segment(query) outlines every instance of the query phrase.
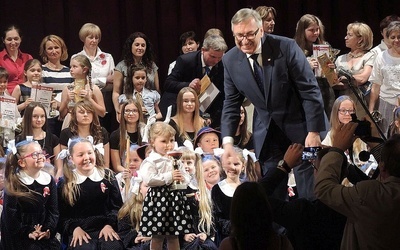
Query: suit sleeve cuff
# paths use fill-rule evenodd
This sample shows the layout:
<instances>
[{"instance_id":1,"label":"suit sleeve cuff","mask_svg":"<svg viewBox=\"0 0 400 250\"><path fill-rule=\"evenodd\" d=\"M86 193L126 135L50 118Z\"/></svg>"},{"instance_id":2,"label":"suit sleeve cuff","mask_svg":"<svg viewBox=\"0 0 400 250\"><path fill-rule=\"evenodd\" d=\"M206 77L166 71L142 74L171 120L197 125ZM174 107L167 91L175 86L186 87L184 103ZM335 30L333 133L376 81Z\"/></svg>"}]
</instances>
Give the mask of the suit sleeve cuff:
<instances>
[{"instance_id":1,"label":"suit sleeve cuff","mask_svg":"<svg viewBox=\"0 0 400 250\"><path fill-rule=\"evenodd\" d=\"M226 144L232 144L233 146L234 142L234 138L230 136L225 136L224 138L223 136L222 145L222 146Z\"/></svg>"}]
</instances>

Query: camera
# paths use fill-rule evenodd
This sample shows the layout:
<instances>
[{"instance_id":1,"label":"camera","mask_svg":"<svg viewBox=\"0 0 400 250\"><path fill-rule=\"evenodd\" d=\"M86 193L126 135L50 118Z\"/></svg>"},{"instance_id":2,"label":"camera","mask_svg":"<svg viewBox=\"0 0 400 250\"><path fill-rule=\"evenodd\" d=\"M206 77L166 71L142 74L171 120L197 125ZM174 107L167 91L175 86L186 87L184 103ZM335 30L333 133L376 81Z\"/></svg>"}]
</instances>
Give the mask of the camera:
<instances>
[{"instance_id":1,"label":"camera","mask_svg":"<svg viewBox=\"0 0 400 250\"><path fill-rule=\"evenodd\" d=\"M305 147L302 154L302 159L303 161L314 160L317 158L318 151L319 151L323 148L319 147Z\"/></svg>"},{"instance_id":2,"label":"camera","mask_svg":"<svg viewBox=\"0 0 400 250\"><path fill-rule=\"evenodd\" d=\"M352 122L358 123L358 125L354 133L356 136L363 137L370 137L371 135L371 125L369 121L362 121L358 120L356 114L351 114L352 120Z\"/></svg>"}]
</instances>

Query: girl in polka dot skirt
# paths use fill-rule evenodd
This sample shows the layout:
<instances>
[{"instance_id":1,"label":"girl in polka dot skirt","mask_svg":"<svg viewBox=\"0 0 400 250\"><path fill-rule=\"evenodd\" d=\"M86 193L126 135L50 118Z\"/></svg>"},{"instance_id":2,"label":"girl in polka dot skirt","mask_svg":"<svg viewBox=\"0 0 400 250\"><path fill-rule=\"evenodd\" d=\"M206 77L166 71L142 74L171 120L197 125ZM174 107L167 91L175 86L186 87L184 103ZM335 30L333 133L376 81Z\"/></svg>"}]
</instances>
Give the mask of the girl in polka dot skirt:
<instances>
[{"instance_id":1,"label":"girl in polka dot skirt","mask_svg":"<svg viewBox=\"0 0 400 250\"><path fill-rule=\"evenodd\" d=\"M157 122L152 125L149 132L150 142L153 149L149 156L142 162L141 169L144 184L149 187L144 203L140 225L140 232L143 236L152 237L151 244L151 249L162 249L164 239L167 239L168 249L179 249L179 244L178 235L187 234L192 230L190 208L185 193L186 190L171 190L171 184L175 181L179 181L184 184L189 183L190 177L184 170L174 170L172 158L167 155L167 152L173 149L174 143L175 130L167 123Z\"/></svg>"}]
</instances>

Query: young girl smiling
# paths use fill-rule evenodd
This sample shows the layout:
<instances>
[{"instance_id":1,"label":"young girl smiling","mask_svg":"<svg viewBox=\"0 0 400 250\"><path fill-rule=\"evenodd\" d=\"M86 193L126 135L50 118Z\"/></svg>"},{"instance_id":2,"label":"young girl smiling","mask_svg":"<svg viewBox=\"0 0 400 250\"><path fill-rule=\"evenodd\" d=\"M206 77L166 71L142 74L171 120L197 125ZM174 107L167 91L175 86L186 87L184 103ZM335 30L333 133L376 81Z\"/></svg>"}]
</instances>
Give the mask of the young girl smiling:
<instances>
[{"instance_id":1,"label":"young girl smiling","mask_svg":"<svg viewBox=\"0 0 400 250\"><path fill-rule=\"evenodd\" d=\"M57 205L57 194L55 181L50 175L42 171L46 158L39 144L34 141L22 141L15 146L11 142L10 147L11 151L7 157L5 175L6 190L4 194L3 211L1 219L1 231L2 237L1 241L2 249L60 249L60 245L55 236L57 223L59 216Z\"/></svg>"}]
</instances>

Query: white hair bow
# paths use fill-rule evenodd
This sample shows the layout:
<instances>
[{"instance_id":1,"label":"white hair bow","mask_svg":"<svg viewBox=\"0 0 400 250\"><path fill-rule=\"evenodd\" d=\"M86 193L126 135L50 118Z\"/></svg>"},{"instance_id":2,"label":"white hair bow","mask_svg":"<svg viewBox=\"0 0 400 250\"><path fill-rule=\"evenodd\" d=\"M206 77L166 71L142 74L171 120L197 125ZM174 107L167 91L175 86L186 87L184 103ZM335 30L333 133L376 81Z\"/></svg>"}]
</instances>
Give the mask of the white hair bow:
<instances>
[{"instance_id":1,"label":"white hair bow","mask_svg":"<svg viewBox=\"0 0 400 250\"><path fill-rule=\"evenodd\" d=\"M57 156L56 160L57 159L62 159L62 160L69 156L69 152L68 149L62 149Z\"/></svg>"},{"instance_id":2,"label":"white hair bow","mask_svg":"<svg viewBox=\"0 0 400 250\"><path fill-rule=\"evenodd\" d=\"M7 145L7 148L12 151L14 155L18 152L17 151L15 144L15 140L13 139L14 140L10 140Z\"/></svg>"},{"instance_id":3,"label":"white hair bow","mask_svg":"<svg viewBox=\"0 0 400 250\"><path fill-rule=\"evenodd\" d=\"M148 142L149 138L150 129L153 123L154 124L156 121L156 114L152 114L154 115L151 115L148 119L144 129L144 134L142 140L144 142Z\"/></svg>"},{"instance_id":4,"label":"white hair bow","mask_svg":"<svg viewBox=\"0 0 400 250\"><path fill-rule=\"evenodd\" d=\"M165 118L164 123L168 123L167 124L169 123L172 111L172 105L170 105L167 109L167 113Z\"/></svg>"},{"instance_id":5,"label":"white hair bow","mask_svg":"<svg viewBox=\"0 0 400 250\"><path fill-rule=\"evenodd\" d=\"M212 151L214 151L214 155L218 157L221 157L224 152L224 149L222 148L216 148Z\"/></svg>"},{"instance_id":6,"label":"white hair bow","mask_svg":"<svg viewBox=\"0 0 400 250\"><path fill-rule=\"evenodd\" d=\"M243 156L247 162L249 155L250 157L253 161L254 162L258 161L257 160L257 159L254 152L252 152L246 149L243 149Z\"/></svg>"},{"instance_id":7,"label":"white hair bow","mask_svg":"<svg viewBox=\"0 0 400 250\"><path fill-rule=\"evenodd\" d=\"M138 175L137 177L133 177L132 179L134 183L132 184L134 185L131 185L130 191L135 194L138 195L140 188L140 184L143 180L141 176Z\"/></svg>"},{"instance_id":8,"label":"white hair bow","mask_svg":"<svg viewBox=\"0 0 400 250\"><path fill-rule=\"evenodd\" d=\"M86 139L90 141L95 149L97 149L103 156L104 154L104 147L103 143L99 143L95 145L94 144L94 140L92 136L87 136Z\"/></svg>"},{"instance_id":9,"label":"white hair bow","mask_svg":"<svg viewBox=\"0 0 400 250\"><path fill-rule=\"evenodd\" d=\"M104 155L105 152L103 143L99 143L95 145L93 145L95 149L97 149L100 153L100 154Z\"/></svg>"}]
</instances>

